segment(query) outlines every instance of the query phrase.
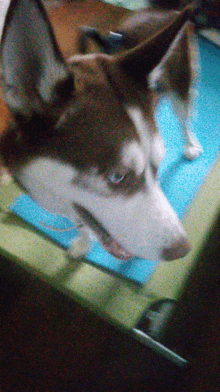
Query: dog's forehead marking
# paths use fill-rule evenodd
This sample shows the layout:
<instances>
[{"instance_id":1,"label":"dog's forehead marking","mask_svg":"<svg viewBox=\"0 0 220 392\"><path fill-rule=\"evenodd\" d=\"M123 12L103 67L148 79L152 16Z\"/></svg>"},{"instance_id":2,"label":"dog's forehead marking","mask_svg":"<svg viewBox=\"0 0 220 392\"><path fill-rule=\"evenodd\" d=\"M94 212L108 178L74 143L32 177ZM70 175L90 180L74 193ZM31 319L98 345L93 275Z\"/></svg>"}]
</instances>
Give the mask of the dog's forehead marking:
<instances>
[{"instance_id":1,"label":"dog's forehead marking","mask_svg":"<svg viewBox=\"0 0 220 392\"><path fill-rule=\"evenodd\" d=\"M138 133L147 132L149 131L143 112L139 107L135 106L126 106L126 109L128 114L135 126L138 132Z\"/></svg>"},{"instance_id":2,"label":"dog's forehead marking","mask_svg":"<svg viewBox=\"0 0 220 392\"><path fill-rule=\"evenodd\" d=\"M146 161L144 154L140 145L137 141L131 141L126 143L125 143L122 149L121 157L122 159L122 164L126 167L135 171L137 175L141 175L145 169Z\"/></svg>"},{"instance_id":3,"label":"dog's forehead marking","mask_svg":"<svg viewBox=\"0 0 220 392\"><path fill-rule=\"evenodd\" d=\"M145 118L143 112L139 107L135 106L126 106L126 110L130 118L134 125L143 147L144 148L145 156L148 156L150 148L150 139L151 139L149 127Z\"/></svg>"}]
</instances>

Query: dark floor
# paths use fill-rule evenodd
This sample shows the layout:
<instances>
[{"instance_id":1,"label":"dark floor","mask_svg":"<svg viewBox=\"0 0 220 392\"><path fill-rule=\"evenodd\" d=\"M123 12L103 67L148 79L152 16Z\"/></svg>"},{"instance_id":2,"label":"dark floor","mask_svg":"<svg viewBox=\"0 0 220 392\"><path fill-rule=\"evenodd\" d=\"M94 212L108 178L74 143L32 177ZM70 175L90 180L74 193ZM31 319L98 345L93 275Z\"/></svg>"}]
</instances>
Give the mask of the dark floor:
<instances>
[{"instance_id":1,"label":"dark floor","mask_svg":"<svg viewBox=\"0 0 220 392\"><path fill-rule=\"evenodd\" d=\"M2 379L4 392L55 391L124 391L151 390L146 384L154 385L153 391L160 391L161 383L166 387L167 377L162 377L161 368L176 382L176 370L159 358L131 339L89 313L70 302L64 297L45 285L36 280L20 275L18 271L12 273L3 262L5 272L2 276L2 303L3 335L3 366Z\"/></svg>"},{"instance_id":2,"label":"dark floor","mask_svg":"<svg viewBox=\"0 0 220 392\"><path fill-rule=\"evenodd\" d=\"M78 306L48 286L29 276L4 260L0 263L2 271L1 280L2 346L2 392L25 392L114 391L148 391L152 392L179 391L192 391L217 392L218 388L219 358L220 305L219 264L219 220L199 261L198 266L189 283L191 288L184 293L180 308L174 315L174 320L180 320L180 330L171 323L165 339L168 345L172 344L191 361L191 366L185 370L177 368L159 357L129 337L118 331L108 324ZM199 303L195 310L193 303ZM188 305L190 301L192 310Z\"/></svg>"}]
</instances>

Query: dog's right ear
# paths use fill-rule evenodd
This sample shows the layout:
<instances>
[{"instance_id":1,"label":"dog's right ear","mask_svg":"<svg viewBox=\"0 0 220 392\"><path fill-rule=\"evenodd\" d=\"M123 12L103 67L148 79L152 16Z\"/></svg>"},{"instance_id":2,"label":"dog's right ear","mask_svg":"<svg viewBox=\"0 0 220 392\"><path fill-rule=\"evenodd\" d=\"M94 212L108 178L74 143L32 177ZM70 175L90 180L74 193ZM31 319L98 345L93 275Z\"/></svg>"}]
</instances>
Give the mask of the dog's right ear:
<instances>
[{"instance_id":1,"label":"dog's right ear","mask_svg":"<svg viewBox=\"0 0 220 392\"><path fill-rule=\"evenodd\" d=\"M3 91L5 100L12 113L21 118L30 118L37 114L43 117L45 113L57 113L69 97L73 90L74 83L73 78L59 50L50 24L43 6L39 0L12 0L7 14L3 33L1 51L1 57L3 77Z\"/></svg>"}]
</instances>

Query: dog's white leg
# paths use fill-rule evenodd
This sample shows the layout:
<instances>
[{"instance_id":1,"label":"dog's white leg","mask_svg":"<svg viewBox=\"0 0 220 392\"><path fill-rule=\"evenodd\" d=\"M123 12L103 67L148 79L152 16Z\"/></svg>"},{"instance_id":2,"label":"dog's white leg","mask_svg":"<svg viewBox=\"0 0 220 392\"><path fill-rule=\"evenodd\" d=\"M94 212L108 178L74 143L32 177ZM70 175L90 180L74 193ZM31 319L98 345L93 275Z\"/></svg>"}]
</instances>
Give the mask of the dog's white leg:
<instances>
[{"instance_id":1,"label":"dog's white leg","mask_svg":"<svg viewBox=\"0 0 220 392\"><path fill-rule=\"evenodd\" d=\"M79 229L79 233L78 237L74 239L69 249L68 250L68 256L71 258L77 258L85 256L89 251L90 250L91 242L91 235L88 228L80 221L78 222L77 223L77 228Z\"/></svg>"},{"instance_id":2,"label":"dog's white leg","mask_svg":"<svg viewBox=\"0 0 220 392\"><path fill-rule=\"evenodd\" d=\"M185 102L177 97L178 96L172 96L172 102L175 110L181 122L182 128L183 133L185 138L185 145L184 154L188 160L193 160L199 157L203 151L203 148L191 129L190 122L191 114L192 110L192 106L190 102ZM194 90L193 95L195 96L196 92Z\"/></svg>"},{"instance_id":3,"label":"dog's white leg","mask_svg":"<svg viewBox=\"0 0 220 392\"><path fill-rule=\"evenodd\" d=\"M186 142L184 152L185 155L188 160L193 160L197 158L202 154L203 150L202 146L201 145L196 137L189 127L186 126L183 130L186 140Z\"/></svg>"}]
</instances>

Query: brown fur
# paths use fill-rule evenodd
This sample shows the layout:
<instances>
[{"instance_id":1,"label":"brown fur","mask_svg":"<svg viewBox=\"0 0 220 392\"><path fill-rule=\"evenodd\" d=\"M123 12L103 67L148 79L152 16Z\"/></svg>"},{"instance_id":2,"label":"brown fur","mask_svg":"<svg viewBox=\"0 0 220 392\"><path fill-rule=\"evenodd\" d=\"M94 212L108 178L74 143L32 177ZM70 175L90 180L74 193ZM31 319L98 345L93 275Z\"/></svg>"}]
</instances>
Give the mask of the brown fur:
<instances>
[{"instance_id":1,"label":"brown fur","mask_svg":"<svg viewBox=\"0 0 220 392\"><path fill-rule=\"evenodd\" d=\"M152 257L169 260L182 257L189 251L189 245L182 227L156 181L156 172L163 155L163 148L154 119L154 113L159 94L156 84L161 84L164 90L176 94L183 105L188 98L188 91L191 84L191 57L188 36L191 26L188 20L191 11L188 7L180 12L166 13L163 21L162 14L153 21L151 13L145 15L144 19L133 19L126 31L134 41L131 47L113 56L101 53L75 56L68 61L64 59L60 51L47 16L40 2L35 0L29 0L28 6L24 0L12 1L4 29L1 55L3 68L5 99L10 110L12 118L10 125L1 138L0 153L14 176L41 205L56 212L64 211L75 219L74 205L82 207L79 214L91 218L92 225L108 233L108 250L117 257L127 259L132 257L132 252L139 257ZM122 175L123 181L111 181L110 177L112 173ZM161 229L159 216L169 214ZM133 200L137 210L137 217L133 220L133 206L129 200ZM148 36L144 39L144 29L148 25ZM149 244L149 234L154 240L156 244ZM137 233L139 226L143 227L143 232ZM132 218L128 225L124 225L128 218ZM100 202L104 209L98 208ZM42 42L39 30L44 38ZM184 77L184 83L178 79ZM147 186L153 189L150 193ZM143 208L147 211L142 215ZM17 44L11 45L12 40ZM152 211L157 210L156 216Z\"/></svg>"}]
</instances>

